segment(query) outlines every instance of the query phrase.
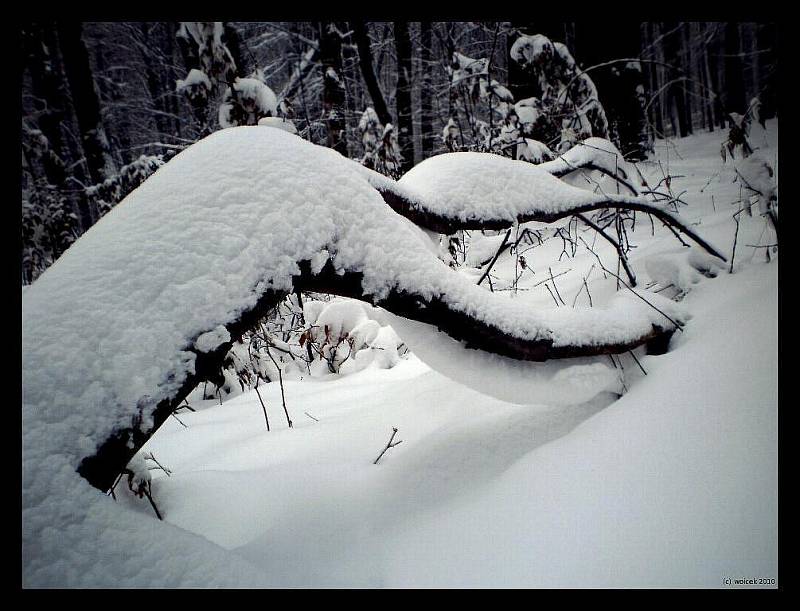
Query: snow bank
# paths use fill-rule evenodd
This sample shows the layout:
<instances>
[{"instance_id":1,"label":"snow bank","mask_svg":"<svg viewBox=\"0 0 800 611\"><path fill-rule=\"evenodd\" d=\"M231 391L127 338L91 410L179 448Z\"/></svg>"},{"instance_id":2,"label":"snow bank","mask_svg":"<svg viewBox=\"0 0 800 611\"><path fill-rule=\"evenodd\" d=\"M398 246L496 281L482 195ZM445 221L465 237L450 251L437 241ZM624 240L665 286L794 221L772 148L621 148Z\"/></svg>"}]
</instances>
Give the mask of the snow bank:
<instances>
[{"instance_id":1,"label":"snow bank","mask_svg":"<svg viewBox=\"0 0 800 611\"><path fill-rule=\"evenodd\" d=\"M110 500L78 478L75 467L118 428L129 426L137 405L152 405L175 392L194 369L196 355L190 349L201 336L233 321L267 289L290 291L298 261L313 259L326 249L337 271L363 271L363 291L379 300L394 289L442 299L452 307L522 338L550 338L556 345L624 342L654 325L668 325L663 316L632 298L617 312L596 307L541 314L487 292L442 266L420 233L386 206L360 165L288 133L255 126L221 130L181 152L121 202L86 233L23 294L23 568L26 585L95 585L120 581L131 585L160 583L153 570L175 556L178 585L198 583L210 565L194 557L197 548L166 526L121 515ZM481 210L518 206L536 195L548 206L557 207L562 197L595 197L591 193L567 187L528 164L468 153L441 156L420 165L408 180L416 187L430 185L426 172L437 166L446 189L441 201L457 205L456 191L482 203ZM220 579L247 580L253 573L233 568ZM475 193L462 183L469 176L483 176L483 182L472 181ZM541 366L528 362L519 366L534 375ZM146 430L150 413L142 413Z\"/></svg>"},{"instance_id":2,"label":"snow bank","mask_svg":"<svg viewBox=\"0 0 800 611\"><path fill-rule=\"evenodd\" d=\"M697 314L668 355L644 359L649 376L640 378L625 396L563 437L526 454L486 488L439 505L379 538L386 559L381 571L387 587L607 587L730 588L724 579L778 578L777 415L777 266L755 265L739 274L725 274L698 287L687 297ZM502 452L501 443L490 449Z\"/></svg>"}]
</instances>

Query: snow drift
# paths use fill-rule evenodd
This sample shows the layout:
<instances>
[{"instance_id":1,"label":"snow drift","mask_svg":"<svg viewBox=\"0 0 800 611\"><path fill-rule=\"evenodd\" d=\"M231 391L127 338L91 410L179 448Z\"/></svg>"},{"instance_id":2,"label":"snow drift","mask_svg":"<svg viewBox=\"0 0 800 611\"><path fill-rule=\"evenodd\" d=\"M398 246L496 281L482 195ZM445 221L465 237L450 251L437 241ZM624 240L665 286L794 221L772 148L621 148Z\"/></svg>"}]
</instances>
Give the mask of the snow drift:
<instances>
[{"instance_id":1,"label":"snow drift","mask_svg":"<svg viewBox=\"0 0 800 611\"><path fill-rule=\"evenodd\" d=\"M87 232L23 294L23 560L26 585L199 584L214 571L215 583L250 584L254 573L231 563L223 573L205 544L170 527L119 512L119 508L78 476L75 469L116 431L129 426L149 434L154 428L152 406L175 392L194 371L198 353L226 337L223 327L251 308L266 291L290 291L301 261L311 261L312 273L329 264L340 274L358 270L364 294L377 300L395 290L439 299L453 309L520 338L546 338L555 345L626 342L656 327L670 327L664 315L628 294L618 297L618 308L597 307L539 313L487 292L447 269L432 253L424 235L388 207L359 165L283 131L255 126L221 130L177 155ZM560 367L520 364L533 374L545 373L541 386L531 385L517 400L569 403L586 399L612 384L609 376L594 368L590 374L602 384L586 386L586 375L559 375L569 362ZM161 569L166 547L173 555L177 545L188 554L178 571ZM677 319L681 310L666 299L659 306ZM553 394L551 380L558 381L559 394Z\"/></svg>"}]
</instances>

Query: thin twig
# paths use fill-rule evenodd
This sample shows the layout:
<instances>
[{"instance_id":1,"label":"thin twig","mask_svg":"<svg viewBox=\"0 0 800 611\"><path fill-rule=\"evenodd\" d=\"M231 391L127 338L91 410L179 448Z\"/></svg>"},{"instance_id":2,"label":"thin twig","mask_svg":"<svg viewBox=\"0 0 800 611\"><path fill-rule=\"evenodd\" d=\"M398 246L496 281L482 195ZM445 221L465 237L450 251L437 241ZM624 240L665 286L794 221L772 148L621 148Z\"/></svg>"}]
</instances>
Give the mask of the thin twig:
<instances>
[{"instance_id":1,"label":"thin twig","mask_svg":"<svg viewBox=\"0 0 800 611\"><path fill-rule=\"evenodd\" d=\"M268 420L267 411L265 405L258 389L258 376L256 380L255 390L256 392L262 407L265 419L267 431L269 432L270 428Z\"/></svg>"},{"instance_id":2,"label":"thin twig","mask_svg":"<svg viewBox=\"0 0 800 611\"><path fill-rule=\"evenodd\" d=\"M585 223L594 229L599 234L614 246L617 251L620 261L630 281L632 286L636 286L636 277L629 265L627 258L620 244L610 236L601 228L584 215L579 213L578 217Z\"/></svg>"},{"instance_id":3,"label":"thin twig","mask_svg":"<svg viewBox=\"0 0 800 611\"><path fill-rule=\"evenodd\" d=\"M163 521L163 518L156 505L152 496L151 491L151 486L149 482L143 490L144 495L146 496L151 505L159 520Z\"/></svg>"},{"instance_id":4,"label":"thin twig","mask_svg":"<svg viewBox=\"0 0 800 611\"><path fill-rule=\"evenodd\" d=\"M156 464L163 472L167 474L167 476L171 476L171 470L170 470L166 468L162 465L160 463L155 457L153 453L151 452L150 454L145 456L145 459L149 459L156 463Z\"/></svg>"},{"instance_id":5,"label":"thin twig","mask_svg":"<svg viewBox=\"0 0 800 611\"><path fill-rule=\"evenodd\" d=\"M509 238L511 233L511 229L509 228L500 246L494 256L489 265L482 275L476 284L480 285L485 278L486 278L502 252Z\"/></svg>"},{"instance_id":6,"label":"thin twig","mask_svg":"<svg viewBox=\"0 0 800 611\"><path fill-rule=\"evenodd\" d=\"M544 284L545 288L547 289L554 301L556 306L559 307L561 305L551 290L549 286L550 285Z\"/></svg>"},{"instance_id":7,"label":"thin twig","mask_svg":"<svg viewBox=\"0 0 800 611\"><path fill-rule=\"evenodd\" d=\"M739 223L739 213L744 209L740 207L739 212L733 215L735 222L735 232L730 265L729 269L729 273L732 274L733 272L736 248L738 237Z\"/></svg>"},{"instance_id":8,"label":"thin twig","mask_svg":"<svg viewBox=\"0 0 800 611\"><path fill-rule=\"evenodd\" d=\"M393 431L391 436L386 446L380 454L375 460L373 464L377 464L380 459L388 449L396 446L403 442L402 440L392 443L392 439L393 440L398 430L397 428L393 427Z\"/></svg>"},{"instance_id":9,"label":"thin twig","mask_svg":"<svg viewBox=\"0 0 800 611\"><path fill-rule=\"evenodd\" d=\"M598 257L601 266L605 271L614 276L629 290L636 296L660 314L669 320L679 331L683 331L682 325L669 316L634 290L623 280L618 276L603 266Z\"/></svg>"},{"instance_id":10,"label":"thin twig","mask_svg":"<svg viewBox=\"0 0 800 611\"><path fill-rule=\"evenodd\" d=\"M639 367L645 376L647 373L633 352L634 351L628 351L628 352Z\"/></svg>"},{"instance_id":11,"label":"thin twig","mask_svg":"<svg viewBox=\"0 0 800 611\"><path fill-rule=\"evenodd\" d=\"M561 296L559 292L553 276L552 269L548 267L551 283L553 286L556 293L556 294L563 305L567 305L566 304Z\"/></svg>"},{"instance_id":12,"label":"thin twig","mask_svg":"<svg viewBox=\"0 0 800 611\"><path fill-rule=\"evenodd\" d=\"M271 354L270 350L268 345L267 350L267 354L274 364L278 371L280 388L281 390L282 403L283 407L287 420L289 429L293 427L292 421L289 416L288 411L285 400L284 387L282 379L282 373L281 369Z\"/></svg>"}]
</instances>

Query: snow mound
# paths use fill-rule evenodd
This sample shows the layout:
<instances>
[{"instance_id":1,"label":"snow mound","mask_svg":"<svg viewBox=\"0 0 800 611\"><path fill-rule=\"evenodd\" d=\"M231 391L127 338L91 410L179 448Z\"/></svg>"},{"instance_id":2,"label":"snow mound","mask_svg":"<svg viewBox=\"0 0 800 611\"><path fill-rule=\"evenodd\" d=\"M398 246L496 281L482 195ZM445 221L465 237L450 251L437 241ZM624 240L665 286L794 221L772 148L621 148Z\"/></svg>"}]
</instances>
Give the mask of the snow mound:
<instances>
[{"instance_id":1,"label":"snow mound","mask_svg":"<svg viewBox=\"0 0 800 611\"><path fill-rule=\"evenodd\" d=\"M287 119L276 117L264 117L258 121L258 125L280 129L292 134L297 134L297 129L293 122Z\"/></svg>"},{"instance_id":2,"label":"snow mound","mask_svg":"<svg viewBox=\"0 0 800 611\"><path fill-rule=\"evenodd\" d=\"M686 293L695 285L701 281L703 276L708 277L715 277L725 267L719 260L694 248L690 249L681 249L679 253L651 255L644 260L646 270L652 280L664 287L673 286L681 293Z\"/></svg>"},{"instance_id":3,"label":"snow mound","mask_svg":"<svg viewBox=\"0 0 800 611\"><path fill-rule=\"evenodd\" d=\"M569 163L575 168L584 158L594 154L597 150L581 147L583 152L536 165L520 160L514 160L492 154L471 152L458 152L439 155L426 159L406 173L396 184L402 194L413 201L424 201L427 209L435 213L455 217L463 221L485 218L497 218L513 223L523 214L535 210L549 214L555 214L580 205L587 205L606 200L611 196L591 192L568 184L551 174L556 165ZM379 180L370 178L370 182L379 187ZM613 170L615 166L609 160L606 164Z\"/></svg>"},{"instance_id":4,"label":"snow mound","mask_svg":"<svg viewBox=\"0 0 800 611\"><path fill-rule=\"evenodd\" d=\"M23 294L23 563L26 585L99 585L121 574L117 583L148 584L165 582L168 577L155 575L180 548L179 584L197 584L210 566L194 557L198 547L175 535L175 529L121 515L111 500L82 481L75 468L115 431L130 426L137 406L153 405L175 393L195 367L197 341L207 347L225 336L219 329L253 307L265 290L290 291L301 260L312 260L325 250L337 272L362 271L364 293L378 300L395 290L443 300L449 307L523 339L546 338L558 345L624 342L657 325L670 326L665 317L632 297L619 299L619 309L585 308L540 313L487 292L447 269L431 251L422 234L390 209L371 185L374 176L332 150L316 146L286 132L254 126L220 130L178 154L93 226ZM532 197L554 209L570 198L592 199L596 195L566 186L529 164L487 155L463 153L439 156L421 164L403 180L417 188L433 189L434 172L446 185L429 193L452 208L464 197L475 203L471 214L504 211L509 216ZM220 578L238 584L253 574L233 568ZM539 380L540 363L518 363L517 370ZM152 425L151 414L142 411L143 431Z\"/></svg>"}]
</instances>

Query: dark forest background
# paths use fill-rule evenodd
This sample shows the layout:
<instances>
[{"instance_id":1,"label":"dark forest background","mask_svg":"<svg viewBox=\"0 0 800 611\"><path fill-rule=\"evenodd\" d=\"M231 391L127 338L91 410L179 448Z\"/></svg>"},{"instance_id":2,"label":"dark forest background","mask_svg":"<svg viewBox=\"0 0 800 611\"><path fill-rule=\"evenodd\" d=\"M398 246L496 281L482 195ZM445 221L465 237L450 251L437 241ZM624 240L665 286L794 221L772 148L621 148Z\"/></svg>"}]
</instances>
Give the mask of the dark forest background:
<instances>
[{"instance_id":1,"label":"dark forest background","mask_svg":"<svg viewBox=\"0 0 800 611\"><path fill-rule=\"evenodd\" d=\"M573 120L580 104L570 106L572 115L545 100L560 91L576 100L596 95L607 119L607 129L574 128L573 139L597 134L610 139L631 159L645 159L656 138L684 137L700 130L728 130L759 101L759 120L777 116L777 26L770 23L704 22L617 22L602 28L591 22L215 22L129 22L93 23L41 21L22 24L19 33L21 60L22 283L29 284L60 256L71 243L171 156L213 131L233 125L252 125L267 117L289 121L300 136L396 177L423 159L450 150L484 150L523 158L517 145L529 137L556 151L565 143L565 120ZM577 65L552 63L552 44L529 63L514 61L512 50L519 38L538 34L566 47ZM525 123L520 104L534 110L535 123Z\"/></svg>"}]
</instances>

